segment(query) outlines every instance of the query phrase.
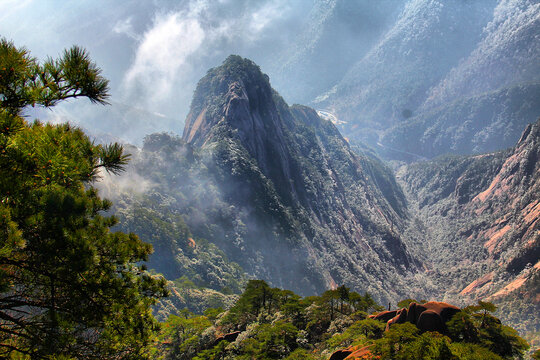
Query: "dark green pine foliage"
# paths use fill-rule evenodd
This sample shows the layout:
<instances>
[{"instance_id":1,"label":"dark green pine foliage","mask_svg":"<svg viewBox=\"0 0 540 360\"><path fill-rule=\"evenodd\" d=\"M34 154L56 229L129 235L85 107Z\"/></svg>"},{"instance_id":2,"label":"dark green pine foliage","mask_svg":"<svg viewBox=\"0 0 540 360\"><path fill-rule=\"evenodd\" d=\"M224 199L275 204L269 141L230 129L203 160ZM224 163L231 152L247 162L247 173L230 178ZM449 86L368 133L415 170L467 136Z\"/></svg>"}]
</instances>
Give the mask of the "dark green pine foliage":
<instances>
[{"instance_id":1,"label":"dark green pine foliage","mask_svg":"<svg viewBox=\"0 0 540 360\"><path fill-rule=\"evenodd\" d=\"M222 309L209 309L202 316L183 312L179 317L173 316L164 324L157 353L167 360L201 359L297 359L328 360L333 352L346 349L351 352L363 350L363 359L396 360L415 360L419 359L440 360L482 360L523 359L529 346L513 329L503 324L491 314L496 308L492 303L482 302L465 308L447 323L450 330L448 336L435 332L421 332L413 323L394 324L387 327L387 323L367 317L369 313L382 311L382 307L375 303L369 294L361 295L343 286L325 292L319 296L301 297L288 290L272 288L262 280L251 280L233 307L226 311Z\"/></svg>"},{"instance_id":2,"label":"dark green pine foliage","mask_svg":"<svg viewBox=\"0 0 540 360\"><path fill-rule=\"evenodd\" d=\"M0 357L23 356L22 358L133 359L145 358L156 325L149 307L165 293L163 279L154 277L145 272L142 263L152 251L152 247L131 234L109 231L110 227L116 224L116 217L102 215L112 206L110 202L99 197L93 185L102 170L118 174L128 160L120 145L96 145L79 129L68 124L54 125L28 122L21 116L28 106L50 107L65 99L83 97L97 103L105 103L108 96L108 83L83 49L75 47L66 51L60 59L39 64L25 49L17 48L9 41L0 38Z\"/></svg>"}]
</instances>

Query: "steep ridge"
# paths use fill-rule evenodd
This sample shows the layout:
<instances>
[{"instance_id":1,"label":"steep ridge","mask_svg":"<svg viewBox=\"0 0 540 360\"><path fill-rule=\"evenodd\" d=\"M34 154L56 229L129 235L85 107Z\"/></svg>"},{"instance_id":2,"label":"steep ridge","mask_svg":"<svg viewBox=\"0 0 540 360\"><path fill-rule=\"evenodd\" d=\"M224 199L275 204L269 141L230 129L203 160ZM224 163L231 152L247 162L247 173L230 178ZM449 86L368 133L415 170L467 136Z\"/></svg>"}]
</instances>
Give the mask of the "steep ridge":
<instances>
[{"instance_id":1,"label":"steep ridge","mask_svg":"<svg viewBox=\"0 0 540 360\"><path fill-rule=\"evenodd\" d=\"M393 299L414 289L403 281L404 276L420 265L407 248L405 239L398 235L405 226L407 215L405 200L390 171L374 158L356 155L332 123L321 119L313 109L297 105L289 107L271 87L267 76L251 61L232 55L220 67L213 69L198 83L182 139L204 158L224 202L242 211L241 221L245 224L245 235L237 242L222 238L211 239L234 260L240 263L248 273L268 280L274 284L306 293L311 293L342 284L379 294L381 299Z\"/></svg>"},{"instance_id":2,"label":"steep ridge","mask_svg":"<svg viewBox=\"0 0 540 360\"><path fill-rule=\"evenodd\" d=\"M489 22L496 1L469 2L453 1L449 2L426 0L413 0L408 2L394 25L364 57L354 65L337 85L325 95L317 105L334 109L339 118L347 122L344 126L344 133L349 136L372 142L376 141L377 136L361 130L368 128L378 130L403 120L410 112L415 113L425 100L429 90L445 77L447 73L474 49L481 36L482 28Z\"/></svg>"},{"instance_id":3,"label":"steep ridge","mask_svg":"<svg viewBox=\"0 0 540 360\"><path fill-rule=\"evenodd\" d=\"M432 108L446 104L461 98L469 97L516 85L540 81L540 62L536 59L540 58L540 39L538 35L540 28L540 5L537 1L521 0L501 0L493 11L493 17L483 31L482 39L468 57L452 70L448 74L439 84L431 89L422 108Z\"/></svg>"},{"instance_id":4,"label":"steep ridge","mask_svg":"<svg viewBox=\"0 0 540 360\"><path fill-rule=\"evenodd\" d=\"M308 14L305 26L289 48L280 56L278 61L271 67L272 81L283 97L289 101L306 104L341 80L348 70L370 50L393 24L405 5L406 0L380 0L376 1L366 0L355 1L341 0L316 0Z\"/></svg>"},{"instance_id":5,"label":"steep ridge","mask_svg":"<svg viewBox=\"0 0 540 360\"><path fill-rule=\"evenodd\" d=\"M540 308L538 281L540 273L540 151L540 119L534 124L528 125L515 147L506 151L467 157L444 157L431 162L414 164L400 169L398 176L412 204L411 210L423 223L428 234L426 246L429 250L431 261L430 277L439 283L440 289L446 289L446 298L451 300L460 299L465 302L477 299L489 299L505 305L510 297L514 308L512 312L513 320L538 332L538 315ZM514 297L521 293L521 300Z\"/></svg>"},{"instance_id":6,"label":"steep ridge","mask_svg":"<svg viewBox=\"0 0 540 360\"><path fill-rule=\"evenodd\" d=\"M410 151L430 158L445 153L471 154L497 150L513 146L519 137L522 129L540 115L540 62L536 59L540 58L540 3L524 0L507 0L499 2L493 12L493 17L483 30L482 37L474 50L445 76L437 85L430 89L423 104L417 110L416 115L399 123L384 133L380 142L398 149Z\"/></svg>"},{"instance_id":7,"label":"steep ridge","mask_svg":"<svg viewBox=\"0 0 540 360\"><path fill-rule=\"evenodd\" d=\"M382 136L380 142L390 147L431 158L448 153L463 155L496 151L513 146L522 133L523 128L540 115L540 83L530 83L506 88L459 100L437 108L423 112L385 131Z\"/></svg>"}]
</instances>

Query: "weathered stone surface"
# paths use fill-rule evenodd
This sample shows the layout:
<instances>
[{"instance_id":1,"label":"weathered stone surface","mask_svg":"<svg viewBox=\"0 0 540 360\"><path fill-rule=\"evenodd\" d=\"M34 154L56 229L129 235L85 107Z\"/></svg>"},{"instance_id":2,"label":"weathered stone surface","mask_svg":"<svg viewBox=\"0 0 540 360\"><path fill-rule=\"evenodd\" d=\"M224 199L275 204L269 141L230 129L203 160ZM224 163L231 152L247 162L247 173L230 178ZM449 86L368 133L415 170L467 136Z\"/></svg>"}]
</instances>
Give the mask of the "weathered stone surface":
<instances>
[{"instance_id":1,"label":"weathered stone surface","mask_svg":"<svg viewBox=\"0 0 540 360\"><path fill-rule=\"evenodd\" d=\"M391 311L384 311L374 315L370 315L369 318L381 321L386 322L391 319L395 317L398 311L399 310L393 310Z\"/></svg>"},{"instance_id":2,"label":"weathered stone surface","mask_svg":"<svg viewBox=\"0 0 540 360\"><path fill-rule=\"evenodd\" d=\"M222 341L234 342L237 338L241 332L240 331L236 331L234 332L222 335L216 338L216 339L213 344L214 347Z\"/></svg>"},{"instance_id":3,"label":"weathered stone surface","mask_svg":"<svg viewBox=\"0 0 540 360\"><path fill-rule=\"evenodd\" d=\"M368 359L372 359L372 354L370 350L370 348L374 345L370 345L361 348L352 352L345 360L355 360Z\"/></svg>"},{"instance_id":4,"label":"weathered stone surface","mask_svg":"<svg viewBox=\"0 0 540 360\"><path fill-rule=\"evenodd\" d=\"M352 354L352 349L351 351L348 347L347 349L343 349L335 351L330 357L329 360L343 360L347 358L348 358L349 355Z\"/></svg>"},{"instance_id":5,"label":"weathered stone surface","mask_svg":"<svg viewBox=\"0 0 540 360\"><path fill-rule=\"evenodd\" d=\"M436 331L443 334L447 333L446 323L451 319L451 317L461 310L457 307L443 302L433 302L435 301L422 304L414 303L414 302L410 304L408 309L402 309L391 311L384 311L376 315L369 316L372 318L381 321L387 321L386 331L390 328L391 325L409 322L417 326L422 332L429 331Z\"/></svg>"}]
</instances>

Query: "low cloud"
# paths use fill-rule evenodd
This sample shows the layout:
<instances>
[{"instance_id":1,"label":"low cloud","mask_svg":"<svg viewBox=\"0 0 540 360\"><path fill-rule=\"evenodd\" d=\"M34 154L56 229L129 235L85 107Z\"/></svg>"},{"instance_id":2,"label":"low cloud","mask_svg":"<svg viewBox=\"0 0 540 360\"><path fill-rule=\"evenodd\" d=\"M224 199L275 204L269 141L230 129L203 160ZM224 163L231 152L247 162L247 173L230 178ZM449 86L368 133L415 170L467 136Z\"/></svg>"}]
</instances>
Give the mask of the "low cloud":
<instances>
[{"instance_id":1,"label":"low cloud","mask_svg":"<svg viewBox=\"0 0 540 360\"><path fill-rule=\"evenodd\" d=\"M128 95L134 95L140 105L160 103L164 99L169 98L171 91L180 71L189 71L188 57L200 47L205 37L205 33L199 22L192 15L179 12L155 16L152 27L143 35L136 52L134 61L124 77L124 86Z\"/></svg>"}]
</instances>

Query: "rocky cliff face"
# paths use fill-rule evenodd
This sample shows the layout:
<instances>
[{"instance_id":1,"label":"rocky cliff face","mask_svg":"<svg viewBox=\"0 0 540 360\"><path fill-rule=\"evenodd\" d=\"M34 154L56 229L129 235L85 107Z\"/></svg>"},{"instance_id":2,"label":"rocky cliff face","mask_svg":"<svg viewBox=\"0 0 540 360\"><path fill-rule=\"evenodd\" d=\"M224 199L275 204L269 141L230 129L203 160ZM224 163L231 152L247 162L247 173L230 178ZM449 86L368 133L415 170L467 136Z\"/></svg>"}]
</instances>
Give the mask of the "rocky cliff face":
<instances>
[{"instance_id":1,"label":"rocky cliff face","mask_svg":"<svg viewBox=\"0 0 540 360\"><path fill-rule=\"evenodd\" d=\"M514 304L514 308L520 308L524 315L512 314L517 318L522 318L536 319L540 305L538 282L540 271L540 120L526 128L516 146L506 151L467 157L447 157L431 162L414 164L402 169L399 173L400 180L412 203L411 209L423 223L427 234L426 245L431 257L430 277L439 283L449 299L460 299L465 302L477 299L487 299L504 304L507 298L519 292L527 301Z\"/></svg>"},{"instance_id":2,"label":"rocky cliff face","mask_svg":"<svg viewBox=\"0 0 540 360\"><path fill-rule=\"evenodd\" d=\"M393 13L382 1L365 10L377 18L382 8L384 13L376 33L347 56L340 69L348 69L342 75L329 71L320 71L306 60L306 67L311 73L302 77L320 79L331 73L333 81L318 96L309 98L312 105L333 112L339 120L342 133L353 141L359 141L369 144L387 158L403 160L420 157L433 158L442 154L467 154L494 151L514 145L526 124L535 121L540 114L539 88L540 72L538 59L540 52L540 41L537 35L540 28L540 3L526 0L495 0L471 2L455 1L410 0L394 2ZM331 6L325 6L327 13L309 21L318 31L311 31L313 42L304 41L306 51L317 54L317 45L331 28L327 26L338 15L339 1L333 1ZM355 34L359 39L366 35L358 29L354 29ZM321 56L312 56L314 62L322 64ZM337 55L347 53L336 48ZM310 87L321 89L321 85Z\"/></svg>"},{"instance_id":3,"label":"rocky cliff face","mask_svg":"<svg viewBox=\"0 0 540 360\"><path fill-rule=\"evenodd\" d=\"M537 60L540 56L540 41L538 34L540 27L540 5L537 1L519 0L501 0L493 10L492 18L482 31L481 39L473 51L446 75L444 79L430 90L422 109L433 108L450 103L458 99L475 96L503 88L540 81L540 64Z\"/></svg>"},{"instance_id":4,"label":"rocky cliff face","mask_svg":"<svg viewBox=\"0 0 540 360\"><path fill-rule=\"evenodd\" d=\"M199 82L186 123L183 139L203 154L225 201L232 206L245 209L242 221L246 227L243 239L237 242L224 239L214 240L250 273L284 287L305 292L318 291L341 284L378 293L381 299L395 298L398 292L412 291L402 280L406 273L417 268L419 263L411 254L399 230L404 229L407 216L405 200L390 171L374 158L356 155L332 123L319 117L313 109L297 105L289 107L277 93L271 89L268 79L251 61L232 55L220 67L213 69Z\"/></svg>"},{"instance_id":5,"label":"rocky cliff face","mask_svg":"<svg viewBox=\"0 0 540 360\"><path fill-rule=\"evenodd\" d=\"M476 153L491 152L513 146L527 124L537 118L540 113L540 83L527 83L484 93L480 95L457 100L431 110L423 112L385 131L380 141L392 148L430 158L449 153L466 155Z\"/></svg>"},{"instance_id":6,"label":"rocky cliff face","mask_svg":"<svg viewBox=\"0 0 540 360\"><path fill-rule=\"evenodd\" d=\"M309 12L302 30L292 43L271 68L272 80L283 96L290 101L307 104L323 92L331 88L341 79L354 64L364 57L367 53L391 27L406 4L407 0L380 0L376 1L364 0L357 1L339 0L315 0Z\"/></svg>"}]
</instances>

